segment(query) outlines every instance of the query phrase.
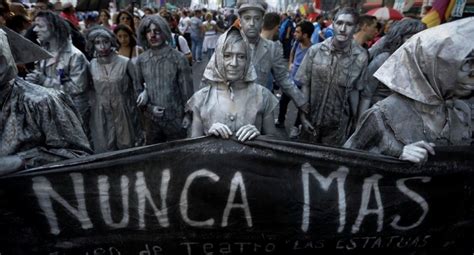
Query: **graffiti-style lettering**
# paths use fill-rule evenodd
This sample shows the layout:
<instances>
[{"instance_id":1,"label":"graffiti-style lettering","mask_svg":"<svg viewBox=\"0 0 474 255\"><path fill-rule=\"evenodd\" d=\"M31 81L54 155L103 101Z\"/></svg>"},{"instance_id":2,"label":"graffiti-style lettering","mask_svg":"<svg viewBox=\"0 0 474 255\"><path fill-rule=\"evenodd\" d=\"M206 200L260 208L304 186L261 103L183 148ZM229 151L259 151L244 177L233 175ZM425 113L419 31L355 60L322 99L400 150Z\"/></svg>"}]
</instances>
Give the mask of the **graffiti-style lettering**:
<instances>
[{"instance_id":1,"label":"graffiti-style lettering","mask_svg":"<svg viewBox=\"0 0 474 255\"><path fill-rule=\"evenodd\" d=\"M212 218L208 219L204 221L199 221L191 220L188 215L188 194L189 188L195 179L200 178L206 177L210 179L214 182L219 181L219 178L216 174L205 169L200 170L196 171L189 175L186 180L184 187L181 193L180 202L180 212L182 217L185 222L191 226L196 227L209 227L214 225L214 219Z\"/></svg>"},{"instance_id":2,"label":"graffiti-style lettering","mask_svg":"<svg viewBox=\"0 0 474 255\"><path fill-rule=\"evenodd\" d=\"M345 194L344 185L347 175L349 171L346 167L341 167L336 171L330 173L328 177L324 177L315 169L308 163L304 163L302 167L302 178L304 194L304 202L302 224L301 229L305 232L307 232L309 226L310 208L310 198L309 177L309 173L316 178L324 191L328 191L329 187L335 178L337 181L338 196L339 216L339 222L338 233L342 232L345 226L346 220L346 198Z\"/></svg>"},{"instance_id":3,"label":"graffiti-style lettering","mask_svg":"<svg viewBox=\"0 0 474 255\"><path fill-rule=\"evenodd\" d=\"M129 179L125 176L121 176L121 182L120 189L121 187L122 208L123 214L122 212L122 217L121 222L115 223L112 218L112 212L110 203L109 199L110 197L109 192L110 188L110 184L107 176L102 175L98 177L99 194L100 200L100 207L103 219L107 226L114 228L122 228L126 227L129 223Z\"/></svg>"},{"instance_id":4,"label":"graffiti-style lettering","mask_svg":"<svg viewBox=\"0 0 474 255\"><path fill-rule=\"evenodd\" d=\"M382 231L383 227L384 210L383 208L380 191L378 183L382 176L378 174L374 174L364 180L362 195L362 200L358 216L352 228L352 233L356 233L358 232L363 221L365 217L370 214L377 214L377 232ZM373 209L369 209L368 207L372 192L374 192L377 208Z\"/></svg>"},{"instance_id":5,"label":"graffiti-style lettering","mask_svg":"<svg viewBox=\"0 0 474 255\"><path fill-rule=\"evenodd\" d=\"M432 179L429 177L411 177L409 178L405 178L397 180L396 185L399 190L420 205L423 211L422 215L418 219L416 222L411 225L407 226L401 226L398 224L401 218L401 215L396 215L390 225L395 229L400 230L408 230L416 227L420 225L428 213L429 209L429 206L425 199L415 192L411 190L406 186L405 182L409 180L418 179L425 183L429 182Z\"/></svg>"},{"instance_id":6,"label":"graffiti-style lettering","mask_svg":"<svg viewBox=\"0 0 474 255\"><path fill-rule=\"evenodd\" d=\"M168 208L166 204L166 200L168 188L168 186L170 179L170 170L166 169L162 172L160 191L161 205L161 209L159 210L156 205L150 192L147 186L143 172L136 172L136 178L137 176L135 187L138 199L139 226L143 230L145 227L145 222L146 202L148 201L154 211L159 223L163 227L169 227L170 223L167 215L168 211Z\"/></svg>"},{"instance_id":7,"label":"graffiti-style lettering","mask_svg":"<svg viewBox=\"0 0 474 255\"><path fill-rule=\"evenodd\" d=\"M226 227L228 224L228 220L231 209L235 208L239 208L243 209L247 223L248 227L252 227L253 224L247 197L246 189L244 183L243 178L240 172L236 172L232 179L231 184L230 190L227 202L224 210L222 222L222 227ZM237 190L240 190L242 203L240 204L234 203L235 197Z\"/></svg>"},{"instance_id":8,"label":"graffiti-style lettering","mask_svg":"<svg viewBox=\"0 0 474 255\"><path fill-rule=\"evenodd\" d=\"M83 229L89 229L93 227L93 225L89 217L86 209L84 183L83 175L79 173L71 173L70 176L73 182L73 186L75 194L75 200L77 203L77 208L75 208L71 205L53 189L50 181L46 178L42 176L36 177L33 178L33 189L38 201L40 207L49 223L51 234L58 235L60 232L57 216L53 209L53 205L52 200L53 200L59 203L79 221Z\"/></svg>"}]
</instances>

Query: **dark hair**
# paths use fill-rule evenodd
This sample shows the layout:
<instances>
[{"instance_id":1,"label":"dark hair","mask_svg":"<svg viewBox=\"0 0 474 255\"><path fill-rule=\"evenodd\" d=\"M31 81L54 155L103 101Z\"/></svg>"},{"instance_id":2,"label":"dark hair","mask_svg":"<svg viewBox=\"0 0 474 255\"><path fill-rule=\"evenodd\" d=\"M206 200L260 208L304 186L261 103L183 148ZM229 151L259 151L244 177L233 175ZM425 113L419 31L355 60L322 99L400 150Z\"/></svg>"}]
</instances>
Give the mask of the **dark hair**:
<instances>
[{"instance_id":1,"label":"dark hair","mask_svg":"<svg viewBox=\"0 0 474 255\"><path fill-rule=\"evenodd\" d=\"M363 15L359 17L358 26L358 30L360 30L364 25L369 26L373 24L377 23L377 18L373 16L367 15Z\"/></svg>"},{"instance_id":2,"label":"dark hair","mask_svg":"<svg viewBox=\"0 0 474 255\"><path fill-rule=\"evenodd\" d=\"M134 18L132 14L130 12L126 11L120 11L116 17L115 24L120 24L120 20L121 16L125 15L129 16L131 24L132 31L135 31L134 24Z\"/></svg>"},{"instance_id":3,"label":"dark hair","mask_svg":"<svg viewBox=\"0 0 474 255\"><path fill-rule=\"evenodd\" d=\"M263 25L262 29L267 30L267 31L272 29L279 25L281 20L279 14L274 12L268 12L270 13L266 13L263 18Z\"/></svg>"},{"instance_id":4,"label":"dark hair","mask_svg":"<svg viewBox=\"0 0 474 255\"><path fill-rule=\"evenodd\" d=\"M127 25L123 24L120 24L116 26L113 31L116 36L117 36L118 32L121 31L122 31L126 32L129 36L129 46L132 48L136 46L137 44L136 36L135 35L131 28ZM117 41L119 46L121 46L119 42Z\"/></svg>"},{"instance_id":5,"label":"dark hair","mask_svg":"<svg viewBox=\"0 0 474 255\"><path fill-rule=\"evenodd\" d=\"M339 16L343 14L347 14L352 15L354 20L354 24L358 24L359 22L359 14L354 8L348 7L344 7L337 11L337 12L334 17L334 20L337 20Z\"/></svg>"},{"instance_id":6,"label":"dark hair","mask_svg":"<svg viewBox=\"0 0 474 255\"><path fill-rule=\"evenodd\" d=\"M377 31L379 31L383 28L383 24L381 22L377 22L377 26L375 27L377 27Z\"/></svg>"},{"instance_id":7,"label":"dark hair","mask_svg":"<svg viewBox=\"0 0 474 255\"><path fill-rule=\"evenodd\" d=\"M296 26L296 27L300 27L303 34L307 34L309 39L311 37L315 29L314 30L314 26L311 22L307 21L300 21Z\"/></svg>"},{"instance_id":8,"label":"dark hair","mask_svg":"<svg viewBox=\"0 0 474 255\"><path fill-rule=\"evenodd\" d=\"M404 36L417 33L425 29L426 29L426 25L419 20L410 18L405 18L405 19L398 21L394 23L390 26L389 30L385 36L384 40L380 46L377 51L374 51L373 56L377 55L381 52L387 52L393 53L404 43L403 38Z\"/></svg>"},{"instance_id":9,"label":"dark hair","mask_svg":"<svg viewBox=\"0 0 474 255\"><path fill-rule=\"evenodd\" d=\"M107 15L108 19L112 18L111 17L110 12L106 9L101 9L99 14L104 13Z\"/></svg>"},{"instance_id":10,"label":"dark hair","mask_svg":"<svg viewBox=\"0 0 474 255\"><path fill-rule=\"evenodd\" d=\"M10 4L5 0L1 0L0 3L0 16L4 17L6 20L7 16L10 14Z\"/></svg>"},{"instance_id":11,"label":"dark hair","mask_svg":"<svg viewBox=\"0 0 474 255\"><path fill-rule=\"evenodd\" d=\"M67 22L62 18L58 15L50 11L40 11L36 14L35 19L39 17L46 19L46 20L48 27L51 31L51 33L54 38L57 42L60 49L67 45L71 34L71 29Z\"/></svg>"},{"instance_id":12,"label":"dark hair","mask_svg":"<svg viewBox=\"0 0 474 255\"><path fill-rule=\"evenodd\" d=\"M149 16L145 16L140 23L140 25L137 33L138 37L138 41L143 48L146 49L150 48L149 45L146 35L148 29L151 24L154 24L159 27L160 30L163 36L164 41L168 43L168 44L172 42L170 41L173 39L171 35L171 31L167 21L165 19L158 15L151 15Z\"/></svg>"},{"instance_id":13,"label":"dark hair","mask_svg":"<svg viewBox=\"0 0 474 255\"><path fill-rule=\"evenodd\" d=\"M69 7L69 5L67 6L62 8L62 12L70 14L73 13L74 9L74 8L71 4Z\"/></svg>"},{"instance_id":14,"label":"dark hair","mask_svg":"<svg viewBox=\"0 0 474 255\"><path fill-rule=\"evenodd\" d=\"M18 33L27 28L28 25L25 24L31 23L30 22L29 18L24 15L18 14L20 15L15 15L8 19L7 18L6 25L7 27Z\"/></svg>"},{"instance_id":15,"label":"dark hair","mask_svg":"<svg viewBox=\"0 0 474 255\"><path fill-rule=\"evenodd\" d=\"M142 9L143 11L144 12L148 11L153 14L155 13L155 10L153 8L149 7L145 7Z\"/></svg>"}]
</instances>

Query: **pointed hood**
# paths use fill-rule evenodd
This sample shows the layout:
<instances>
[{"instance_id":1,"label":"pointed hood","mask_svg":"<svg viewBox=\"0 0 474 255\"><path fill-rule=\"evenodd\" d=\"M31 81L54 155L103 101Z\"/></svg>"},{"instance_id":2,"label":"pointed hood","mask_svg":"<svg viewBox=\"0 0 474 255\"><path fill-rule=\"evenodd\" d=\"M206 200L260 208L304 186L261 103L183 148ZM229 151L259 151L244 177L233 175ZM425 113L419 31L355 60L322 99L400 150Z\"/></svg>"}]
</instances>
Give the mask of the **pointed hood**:
<instances>
[{"instance_id":1,"label":"pointed hood","mask_svg":"<svg viewBox=\"0 0 474 255\"><path fill-rule=\"evenodd\" d=\"M251 64L251 52L250 47L248 41L246 37L241 30L235 27L232 27L220 36L217 42L215 53L214 53L205 69L203 76L203 80L212 82L221 83L226 83L227 79L225 75L224 57L224 53L226 42L231 32L235 33L235 30L242 37L247 55L246 65L244 73L244 77L241 79L246 82L251 82L256 81L257 77L253 64Z\"/></svg>"},{"instance_id":2,"label":"pointed hood","mask_svg":"<svg viewBox=\"0 0 474 255\"><path fill-rule=\"evenodd\" d=\"M447 23L421 32L412 37L395 52L390 57L377 71L374 76L392 90L409 98L422 103L430 105L440 105L444 103L450 93L456 86L456 76L464 60L474 49L474 17L471 17Z\"/></svg>"},{"instance_id":3,"label":"pointed hood","mask_svg":"<svg viewBox=\"0 0 474 255\"><path fill-rule=\"evenodd\" d=\"M2 58L0 69L0 81L2 84L17 77L17 72L16 64L21 64L33 62L43 59L51 58L53 56L37 45L33 43L19 34L5 27L3 25L0 29L0 58Z\"/></svg>"}]
</instances>

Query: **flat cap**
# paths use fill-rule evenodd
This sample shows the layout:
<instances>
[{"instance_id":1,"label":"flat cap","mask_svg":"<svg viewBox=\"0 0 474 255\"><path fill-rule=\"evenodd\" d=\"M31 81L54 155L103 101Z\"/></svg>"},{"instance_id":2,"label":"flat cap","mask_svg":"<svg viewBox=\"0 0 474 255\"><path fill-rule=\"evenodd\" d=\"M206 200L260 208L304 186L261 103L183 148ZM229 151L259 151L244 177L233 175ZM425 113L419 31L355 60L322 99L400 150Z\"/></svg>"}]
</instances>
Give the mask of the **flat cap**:
<instances>
[{"instance_id":1,"label":"flat cap","mask_svg":"<svg viewBox=\"0 0 474 255\"><path fill-rule=\"evenodd\" d=\"M265 13L268 6L266 2L263 0L237 0L236 6L238 10L239 15L243 12L250 9L259 10Z\"/></svg>"}]
</instances>

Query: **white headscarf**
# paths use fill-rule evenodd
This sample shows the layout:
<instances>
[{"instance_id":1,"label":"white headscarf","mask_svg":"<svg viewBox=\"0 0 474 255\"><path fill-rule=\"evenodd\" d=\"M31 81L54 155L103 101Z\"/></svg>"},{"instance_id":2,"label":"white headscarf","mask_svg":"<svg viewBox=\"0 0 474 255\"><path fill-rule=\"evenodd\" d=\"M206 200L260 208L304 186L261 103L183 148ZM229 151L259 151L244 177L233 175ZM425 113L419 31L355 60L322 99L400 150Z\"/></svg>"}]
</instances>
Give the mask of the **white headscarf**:
<instances>
[{"instance_id":1,"label":"white headscarf","mask_svg":"<svg viewBox=\"0 0 474 255\"><path fill-rule=\"evenodd\" d=\"M227 79L225 74L224 57L223 58L226 43L226 39L227 39L231 31L237 31L242 38L245 46L246 54L247 52L246 66L242 80L246 82L252 82L256 80L257 76L253 65L251 62L251 53L248 41L246 37L242 32L242 31L235 27L231 27L230 29L220 36L217 42L215 53L214 53L205 69L203 76L203 79L209 81L218 83L227 82Z\"/></svg>"}]
</instances>

